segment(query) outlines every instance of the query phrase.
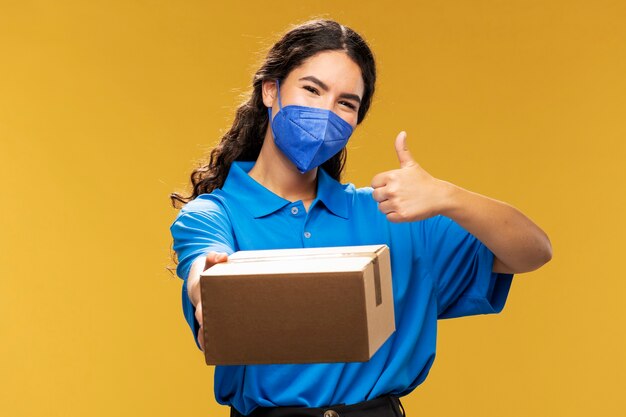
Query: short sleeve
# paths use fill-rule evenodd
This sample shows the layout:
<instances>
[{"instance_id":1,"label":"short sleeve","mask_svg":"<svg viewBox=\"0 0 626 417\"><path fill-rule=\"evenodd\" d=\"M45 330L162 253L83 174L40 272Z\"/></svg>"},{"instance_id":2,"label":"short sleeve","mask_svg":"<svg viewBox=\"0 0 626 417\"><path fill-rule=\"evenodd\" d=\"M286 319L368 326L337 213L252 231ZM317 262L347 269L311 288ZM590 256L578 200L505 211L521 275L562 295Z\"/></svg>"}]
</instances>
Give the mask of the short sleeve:
<instances>
[{"instance_id":1,"label":"short sleeve","mask_svg":"<svg viewBox=\"0 0 626 417\"><path fill-rule=\"evenodd\" d=\"M182 293L182 302L184 316L192 331L196 343L199 347L197 340L199 325L195 317L195 310L188 296L187 289L187 280L192 264L198 257L203 256L212 251L225 252L229 255L234 252L234 244L232 228L227 215L219 205L205 200L202 205L202 210L181 211L169 228L173 239L173 249L176 253L178 258L177 275L183 280Z\"/></svg>"},{"instance_id":2,"label":"short sleeve","mask_svg":"<svg viewBox=\"0 0 626 417\"><path fill-rule=\"evenodd\" d=\"M512 281L513 274L497 273L493 272L494 253L481 242L452 219L439 215L420 222L422 229L418 235L424 240L420 245L425 249L426 263L436 287L438 310L438 318L442 319L482 314L498 314L504 307Z\"/></svg>"}]
</instances>

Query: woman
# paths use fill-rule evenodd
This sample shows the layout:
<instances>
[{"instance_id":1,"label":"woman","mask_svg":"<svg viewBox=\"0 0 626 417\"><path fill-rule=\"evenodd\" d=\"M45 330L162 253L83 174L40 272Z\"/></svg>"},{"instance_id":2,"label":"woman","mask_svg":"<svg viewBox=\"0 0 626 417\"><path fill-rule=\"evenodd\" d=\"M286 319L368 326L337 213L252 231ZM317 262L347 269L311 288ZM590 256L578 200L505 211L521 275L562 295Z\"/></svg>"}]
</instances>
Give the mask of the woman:
<instances>
[{"instance_id":1,"label":"woman","mask_svg":"<svg viewBox=\"0 0 626 417\"><path fill-rule=\"evenodd\" d=\"M173 202L186 203L170 228L179 262L176 273L183 279L183 308L200 349L203 345L199 274L238 250L361 245L386 243L391 252L396 331L368 362L283 365L217 366L215 370L215 391L217 402L231 406L231 415L396 416L403 414L398 398L409 393L424 380L434 360L437 319L499 312L503 308L514 274L534 270L551 259L551 245L545 233L515 208L432 177L415 162L407 148L404 131L394 141L400 168L376 175L370 187L357 189L352 185L339 182L345 159L345 145L353 130L362 122L370 106L376 78L374 58L365 41L356 32L331 20L314 20L292 28L271 49L253 79L252 97L237 110L234 124L211 154L209 164L192 172L193 194L187 198L172 193Z\"/></svg>"}]
</instances>

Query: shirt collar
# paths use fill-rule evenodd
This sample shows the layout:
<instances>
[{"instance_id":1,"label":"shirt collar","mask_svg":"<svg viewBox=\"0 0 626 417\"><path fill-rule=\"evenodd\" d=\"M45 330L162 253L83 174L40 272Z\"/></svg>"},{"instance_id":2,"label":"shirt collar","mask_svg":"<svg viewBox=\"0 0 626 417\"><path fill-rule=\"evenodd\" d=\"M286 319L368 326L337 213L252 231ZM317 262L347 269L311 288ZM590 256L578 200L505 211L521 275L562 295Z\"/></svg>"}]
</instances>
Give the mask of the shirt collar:
<instances>
[{"instance_id":1,"label":"shirt collar","mask_svg":"<svg viewBox=\"0 0 626 417\"><path fill-rule=\"evenodd\" d=\"M254 165L256 161L234 161L231 166L228 175L222 188L223 191L235 199L256 218L270 214L290 203L289 201L277 195L265 187L248 175L248 173Z\"/></svg>"},{"instance_id":2,"label":"shirt collar","mask_svg":"<svg viewBox=\"0 0 626 417\"><path fill-rule=\"evenodd\" d=\"M247 208L255 218L263 217L276 211L291 203L290 201L281 197L274 193L248 175L256 161L234 161L223 186L222 191L238 200L240 204ZM344 186L334 179L320 167L318 171L317 197L333 214L345 218L349 218L349 195L344 191Z\"/></svg>"},{"instance_id":3,"label":"shirt collar","mask_svg":"<svg viewBox=\"0 0 626 417\"><path fill-rule=\"evenodd\" d=\"M323 169L319 166L318 171L317 198L318 199L323 202L326 207L334 214L345 219L349 218L349 210L350 206L349 201L350 195L345 190L345 186L333 178Z\"/></svg>"}]
</instances>

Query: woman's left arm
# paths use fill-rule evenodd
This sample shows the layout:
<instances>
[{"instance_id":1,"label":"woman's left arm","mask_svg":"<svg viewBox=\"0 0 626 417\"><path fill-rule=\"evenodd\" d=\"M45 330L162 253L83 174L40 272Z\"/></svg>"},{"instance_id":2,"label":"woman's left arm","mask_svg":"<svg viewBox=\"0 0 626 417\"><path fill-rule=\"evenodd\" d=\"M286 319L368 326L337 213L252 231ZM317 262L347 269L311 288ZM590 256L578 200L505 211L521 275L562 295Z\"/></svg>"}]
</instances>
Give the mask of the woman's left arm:
<instances>
[{"instance_id":1,"label":"woman's left arm","mask_svg":"<svg viewBox=\"0 0 626 417\"><path fill-rule=\"evenodd\" d=\"M376 175L372 181L373 197L379 204L379 208L391 222L405 222L425 219L439 214L451 218L488 247L494 254L493 272L520 273L532 271L547 263L552 257L552 248L548 236L534 223L520 211L508 204L464 189L451 183L434 178L415 162L406 146L406 132L401 132L396 139L395 145L401 168Z\"/></svg>"}]
</instances>

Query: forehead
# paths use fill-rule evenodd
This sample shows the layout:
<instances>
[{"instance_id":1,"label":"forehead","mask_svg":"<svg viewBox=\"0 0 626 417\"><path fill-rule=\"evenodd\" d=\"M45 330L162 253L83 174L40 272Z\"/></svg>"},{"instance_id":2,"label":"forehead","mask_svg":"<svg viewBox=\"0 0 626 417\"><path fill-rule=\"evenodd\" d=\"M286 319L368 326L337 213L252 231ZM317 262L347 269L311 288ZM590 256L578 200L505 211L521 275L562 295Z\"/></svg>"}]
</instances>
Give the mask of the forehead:
<instances>
[{"instance_id":1,"label":"forehead","mask_svg":"<svg viewBox=\"0 0 626 417\"><path fill-rule=\"evenodd\" d=\"M299 78L307 76L314 76L329 86L331 90L335 90L340 93L352 93L363 97L364 85L360 68L345 52L339 51L323 51L307 59L299 66L292 70L287 78L293 82L297 82Z\"/></svg>"}]
</instances>

